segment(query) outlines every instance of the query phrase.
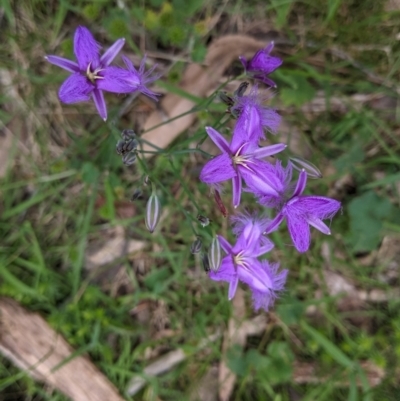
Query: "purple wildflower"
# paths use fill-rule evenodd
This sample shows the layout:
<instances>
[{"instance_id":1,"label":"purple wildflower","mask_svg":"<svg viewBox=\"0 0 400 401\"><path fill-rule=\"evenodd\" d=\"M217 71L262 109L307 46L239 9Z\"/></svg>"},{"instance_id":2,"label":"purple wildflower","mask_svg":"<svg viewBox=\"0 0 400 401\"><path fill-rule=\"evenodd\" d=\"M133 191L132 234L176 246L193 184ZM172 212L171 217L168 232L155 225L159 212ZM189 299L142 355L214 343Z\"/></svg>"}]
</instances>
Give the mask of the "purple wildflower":
<instances>
[{"instance_id":1,"label":"purple wildflower","mask_svg":"<svg viewBox=\"0 0 400 401\"><path fill-rule=\"evenodd\" d=\"M302 195L306 185L307 179L307 173L303 170L300 174L296 187L291 195L287 196L288 189L289 191L291 186L287 186L280 199L281 204L279 212L266 229L264 233L269 233L277 229L281 222L286 218L288 229L294 245L299 252L306 252L309 248L311 239L309 226L313 226L326 235L330 235L330 228L321 220L326 219L331 219L341 207L341 202L327 197L317 196L308 196ZM259 197L259 203L270 206L273 202L273 197L269 194ZM275 203L279 200L275 198Z\"/></svg>"},{"instance_id":2,"label":"purple wildflower","mask_svg":"<svg viewBox=\"0 0 400 401\"><path fill-rule=\"evenodd\" d=\"M222 153L205 164L200 174L200 179L207 184L215 185L232 178L233 192L233 201L234 207L239 206L242 188L242 177L246 182L248 177L253 177L256 182L259 171L263 171L263 179L258 179L263 192L272 194L278 196L278 191L276 187L280 182L276 180L270 165L260 159L280 152L286 148L285 144L278 144L259 148L253 138L254 126L250 119L246 126L238 121L235 127L231 143L230 145L223 136L217 131L211 127L206 127L206 131L215 144L218 146Z\"/></svg>"},{"instance_id":3,"label":"purple wildflower","mask_svg":"<svg viewBox=\"0 0 400 401\"><path fill-rule=\"evenodd\" d=\"M259 80L269 86L276 87L276 83L266 76L274 71L282 64L282 60L278 57L269 56L274 46L274 42L271 42L268 46L263 49L259 50L250 60L246 60L244 57L240 56L239 58L243 65L247 73L255 79Z\"/></svg>"},{"instance_id":4,"label":"purple wildflower","mask_svg":"<svg viewBox=\"0 0 400 401\"><path fill-rule=\"evenodd\" d=\"M100 58L100 46L95 40L90 31L86 27L80 26L76 30L74 38L74 52L78 63L73 61L52 55L46 56L46 60L72 73L72 75L66 79L60 88L59 93L60 100L65 103L70 104L89 100L91 95L92 97L100 116L105 120L107 119L107 110L102 90L119 93L119 85L117 67L109 67L109 65L114 59L122 48L125 42L124 38L118 39ZM119 69L121 72L125 70Z\"/></svg>"},{"instance_id":5,"label":"purple wildflower","mask_svg":"<svg viewBox=\"0 0 400 401\"><path fill-rule=\"evenodd\" d=\"M253 293L254 304L256 309L262 308L267 309L273 302L276 296L276 292L282 290L287 271L277 273L277 268L274 266L270 267L267 261L260 262L257 258L273 248L273 243L262 235L263 231L268 224L268 220L264 219L258 219L247 216L242 216L235 229L239 236L234 247L223 237L219 236L219 241L222 248L227 254L222 260L221 265L218 271L209 273L210 278L215 281L227 281L229 285L228 297L230 301L234 297L239 280L245 283L252 289Z\"/></svg>"},{"instance_id":6,"label":"purple wildflower","mask_svg":"<svg viewBox=\"0 0 400 401\"><path fill-rule=\"evenodd\" d=\"M258 86L255 85L248 96L235 96L233 99L233 104L229 110L235 116L239 116L238 124L246 124L246 123L252 127L251 135L255 141L265 139L264 129L274 134L277 133L281 120L281 116L274 110L263 106L264 101L271 97L271 95L261 96L258 93Z\"/></svg>"}]
</instances>

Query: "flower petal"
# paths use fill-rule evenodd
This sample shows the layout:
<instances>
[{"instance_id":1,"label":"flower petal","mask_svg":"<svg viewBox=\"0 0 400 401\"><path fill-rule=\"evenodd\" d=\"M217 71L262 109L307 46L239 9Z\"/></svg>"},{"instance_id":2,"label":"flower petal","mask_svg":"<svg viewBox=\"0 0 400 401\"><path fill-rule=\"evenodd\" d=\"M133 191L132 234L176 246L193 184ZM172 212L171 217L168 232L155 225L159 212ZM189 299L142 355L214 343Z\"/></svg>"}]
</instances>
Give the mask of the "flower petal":
<instances>
[{"instance_id":1,"label":"flower petal","mask_svg":"<svg viewBox=\"0 0 400 401\"><path fill-rule=\"evenodd\" d=\"M302 194L303 193L306 186L307 180L307 174L304 169L300 172L299 178L296 185L295 189L292 196L293 198L298 196Z\"/></svg>"},{"instance_id":2,"label":"flower petal","mask_svg":"<svg viewBox=\"0 0 400 401\"><path fill-rule=\"evenodd\" d=\"M238 164L238 169L249 189L257 195L262 196L268 195L269 196L273 196L279 198L284 188L284 185L276 174L273 166L269 163L255 159L250 163L248 163L249 169Z\"/></svg>"},{"instance_id":3,"label":"flower petal","mask_svg":"<svg viewBox=\"0 0 400 401\"><path fill-rule=\"evenodd\" d=\"M279 228L279 226L285 217L283 213L278 213L278 214L270 223L266 228L264 232L264 234L268 234L275 231Z\"/></svg>"},{"instance_id":4,"label":"flower petal","mask_svg":"<svg viewBox=\"0 0 400 401\"><path fill-rule=\"evenodd\" d=\"M248 64L248 71L254 71L261 72L264 74L270 74L275 70L282 64L282 60L280 58L271 56L263 50L259 50L254 56Z\"/></svg>"},{"instance_id":5,"label":"flower petal","mask_svg":"<svg viewBox=\"0 0 400 401\"><path fill-rule=\"evenodd\" d=\"M203 168L200 174L200 180L208 184L219 183L230 179L236 176L236 172L232 164L231 158L225 153L215 157L206 163Z\"/></svg>"},{"instance_id":6,"label":"flower petal","mask_svg":"<svg viewBox=\"0 0 400 401\"><path fill-rule=\"evenodd\" d=\"M120 38L109 48L103 54L100 59L100 62L102 66L108 66L114 59L118 54L124 45L125 44L125 40L124 38Z\"/></svg>"},{"instance_id":7,"label":"flower petal","mask_svg":"<svg viewBox=\"0 0 400 401\"><path fill-rule=\"evenodd\" d=\"M324 234L329 235L331 234L329 227L321 220L318 218L312 215L310 215L306 217L308 224L314 227L318 230Z\"/></svg>"},{"instance_id":8,"label":"flower petal","mask_svg":"<svg viewBox=\"0 0 400 401\"><path fill-rule=\"evenodd\" d=\"M341 203L334 199L326 197L318 196L302 196L297 199L296 206L299 210L301 210L320 219L329 219L333 217L341 207Z\"/></svg>"},{"instance_id":9,"label":"flower petal","mask_svg":"<svg viewBox=\"0 0 400 401\"><path fill-rule=\"evenodd\" d=\"M79 25L75 32L74 41L74 52L76 56L81 71L86 71L90 63L92 72L93 71L100 66L100 61L99 54L100 46L95 40L92 34L87 28Z\"/></svg>"},{"instance_id":10,"label":"flower petal","mask_svg":"<svg viewBox=\"0 0 400 401\"><path fill-rule=\"evenodd\" d=\"M233 263L232 257L233 256L230 255L226 256L222 259L221 264L218 270L219 271L213 272L215 271L210 271L209 276L212 280L217 281L223 281L230 282L236 278L237 274L236 275L236 270Z\"/></svg>"},{"instance_id":11,"label":"flower petal","mask_svg":"<svg viewBox=\"0 0 400 401\"><path fill-rule=\"evenodd\" d=\"M242 187L242 179L240 175L238 173L236 176L232 178L232 188L233 196L232 200L233 202L234 208L237 208L239 206L241 197Z\"/></svg>"},{"instance_id":12,"label":"flower petal","mask_svg":"<svg viewBox=\"0 0 400 401\"><path fill-rule=\"evenodd\" d=\"M247 268L240 266L237 267L238 276L240 280L250 286L252 289L264 292L269 291L273 286L273 282L268 274L266 270L264 270L260 262L254 258L248 260L248 264L252 264Z\"/></svg>"},{"instance_id":13,"label":"flower petal","mask_svg":"<svg viewBox=\"0 0 400 401\"><path fill-rule=\"evenodd\" d=\"M45 56L45 59L52 64L53 64L66 70L73 73L81 71L80 70L78 64L73 61L60 57L52 55L47 55L49 56Z\"/></svg>"},{"instance_id":14,"label":"flower petal","mask_svg":"<svg viewBox=\"0 0 400 401\"><path fill-rule=\"evenodd\" d=\"M259 159L270 156L274 155L284 150L287 146L286 144L280 143L278 144L263 147L256 149L253 153L254 157Z\"/></svg>"},{"instance_id":15,"label":"flower petal","mask_svg":"<svg viewBox=\"0 0 400 401\"><path fill-rule=\"evenodd\" d=\"M94 89L94 85L89 82L84 76L79 73L74 73L64 81L59 90L59 96L60 100L64 103L70 104L90 100L90 94Z\"/></svg>"},{"instance_id":16,"label":"flower petal","mask_svg":"<svg viewBox=\"0 0 400 401\"><path fill-rule=\"evenodd\" d=\"M296 214L287 213L287 223L288 229L294 245L298 252L302 253L306 252L309 248L311 239L310 236L310 230L309 225L305 218Z\"/></svg>"},{"instance_id":17,"label":"flower petal","mask_svg":"<svg viewBox=\"0 0 400 401\"><path fill-rule=\"evenodd\" d=\"M239 280L238 276L236 275L234 279L230 282L228 294L228 300L232 300L236 292Z\"/></svg>"},{"instance_id":18,"label":"flower petal","mask_svg":"<svg viewBox=\"0 0 400 401\"><path fill-rule=\"evenodd\" d=\"M128 71L118 67L110 66L102 70L99 75L103 78L97 80L96 83L98 89L114 93L121 93L121 94L133 92L140 85L135 86L132 82L131 77L131 73Z\"/></svg>"},{"instance_id":19,"label":"flower petal","mask_svg":"<svg viewBox=\"0 0 400 401\"><path fill-rule=\"evenodd\" d=\"M103 93L101 90L95 89L93 92L93 99L95 103L96 107L101 118L105 121L107 120L107 110L105 102Z\"/></svg>"},{"instance_id":20,"label":"flower petal","mask_svg":"<svg viewBox=\"0 0 400 401\"><path fill-rule=\"evenodd\" d=\"M221 151L225 153L231 154L230 146L229 145L225 138L217 131L214 128L210 127L205 127L206 131L210 138Z\"/></svg>"},{"instance_id":21,"label":"flower petal","mask_svg":"<svg viewBox=\"0 0 400 401\"><path fill-rule=\"evenodd\" d=\"M219 242L221 246L222 249L228 254L230 254L232 250L232 247L227 240L223 237L219 235L218 236Z\"/></svg>"}]
</instances>

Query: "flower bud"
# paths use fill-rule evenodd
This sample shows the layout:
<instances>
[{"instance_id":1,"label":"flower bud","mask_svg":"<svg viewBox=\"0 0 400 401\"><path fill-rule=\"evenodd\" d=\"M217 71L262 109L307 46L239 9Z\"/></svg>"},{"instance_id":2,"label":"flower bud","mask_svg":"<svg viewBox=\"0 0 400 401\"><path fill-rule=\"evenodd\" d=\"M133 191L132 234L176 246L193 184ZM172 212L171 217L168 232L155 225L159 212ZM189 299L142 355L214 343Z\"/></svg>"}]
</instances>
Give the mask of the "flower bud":
<instances>
[{"instance_id":1,"label":"flower bud","mask_svg":"<svg viewBox=\"0 0 400 401\"><path fill-rule=\"evenodd\" d=\"M221 247L217 236L212 241L210 248L208 252L208 256L210 264L210 267L213 272L217 272L219 270L221 263Z\"/></svg>"},{"instance_id":2,"label":"flower bud","mask_svg":"<svg viewBox=\"0 0 400 401\"><path fill-rule=\"evenodd\" d=\"M136 153L128 153L123 156L122 160L125 165L128 166L133 165L136 160Z\"/></svg>"},{"instance_id":3,"label":"flower bud","mask_svg":"<svg viewBox=\"0 0 400 401\"><path fill-rule=\"evenodd\" d=\"M202 260L203 268L207 274L210 270L210 266L209 259L207 253L203 253L202 256Z\"/></svg>"},{"instance_id":4,"label":"flower bud","mask_svg":"<svg viewBox=\"0 0 400 401\"><path fill-rule=\"evenodd\" d=\"M161 213L161 205L159 199L154 190L153 191L147 203L145 220L146 226L150 233L153 233L158 223Z\"/></svg>"},{"instance_id":5,"label":"flower bud","mask_svg":"<svg viewBox=\"0 0 400 401\"><path fill-rule=\"evenodd\" d=\"M201 242L200 238L197 238L191 245L190 250L192 254L198 254L201 250L202 246L202 242Z\"/></svg>"},{"instance_id":6,"label":"flower bud","mask_svg":"<svg viewBox=\"0 0 400 401\"><path fill-rule=\"evenodd\" d=\"M227 93L223 91L219 91L221 92L218 92L218 96L222 102L229 106L230 108L234 103L234 101L232 97L228 95L227 94Z\"/></svg>"},{"instance_id":7,"label":"flower bud","mask_svg":"<svg viewBox=\"0 0 400 401\"><path fill-rule=\"evenodd\" d=\"M126 129L122 131L121 135L124 141L127 141L132 139L136 137L135 131L130 129Z\"/></svg>"},{"instance_id":8,"label":"flower bud","mask_svg":"<svg viewBox=\"0 0 400 401\"><path fill-rule=\"evenodd\" d=\"M300 157L296 156L293 156L289 158L289 159L294 169L300 172L303 170L305 171L308 177L316 179L321 178L322 178L322 174L321 172L315 165L308 161Z\"/></svg>"},{"instance_id":9,"label":"flower bud","mask_svg":"<svg viewBox=\"0 0 400 401\"><path fill-rule=\"evenodd\" d=\"M142 197L142 193L141 189L137 188L133 193L130 199L131 202L135 201L136 200L137 200Z\"/></svg>"},{"instance_id":10,"label":"flower bud","mask_svg":"<svg viewBox=\"0 0 400 401\"><path fill-rule=\"evenodd\" d=\"M209 225L210 223L210 222L209 218L208 218L204 216L199 214L197 217L198 222L199 221L203 228Z\"/></svg>"},{"instance_id":11,"label":"flower bud","mask_svg":"<svg viewBox=\"0 0 400 401\"><path fill-rule=\"evenodd\" d=\"M249 83L247 82L242 82L239 86L235 91L234 93L234 97L242 97L246 91L249 85Z\"/></svg>"}]
</instances>

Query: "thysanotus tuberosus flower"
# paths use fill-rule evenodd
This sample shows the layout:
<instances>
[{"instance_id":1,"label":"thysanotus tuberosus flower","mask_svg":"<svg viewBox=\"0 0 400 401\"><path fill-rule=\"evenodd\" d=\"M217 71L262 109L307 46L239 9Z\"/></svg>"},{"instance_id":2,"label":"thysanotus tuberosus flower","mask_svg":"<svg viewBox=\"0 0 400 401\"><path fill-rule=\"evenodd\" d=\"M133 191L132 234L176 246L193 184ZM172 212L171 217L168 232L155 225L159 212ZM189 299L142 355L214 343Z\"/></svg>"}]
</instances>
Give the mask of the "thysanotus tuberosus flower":
<instances>
[{"instance_id":1,"label":"thysanotus tuberosus flower","mask_svg":"<svg viewBox=\"0 0 400 401\"><path fill-rule=\"evenodd\" d=\"M241 216L239 222L236 226L235 230L238 235L236 243L232 246L224 237L218 236L219 241L222 248L227 254L222 260L220 267L217 271L210 271L209 276L212 280L219 281L225 281L229 283L228 298L231 299L234 297L239 280L243 282L249 286L253 293L253 298L256 309L262 308L267 309L273 302L276 296L277 292L282 290L287 273L285 270L278 273L276 265L271 266L265 261L261 261L257 258L270 251L273 247L273 243L262 234L268 224L268 220L249 216Z\"/></svg>"},{"instance_id":2,"label":"thysanotus tuberosus flower","mask_svg":"<svg viewBox=\"0 0 400 401\"><path fill-rule=\"evenodd\" d=\"M114 59L122 48L125 42L123 38L119 39L100 57L100 46L95 40L90 31L86 27L80 26L76 30L74 38L74 51L77 61L76 62L53 55L46 56L47 61L64 69L72 73L72 75L66 79L60 88L59 93L59 97L61 101L68 104L87 101L92 97L96 106L100 116L105 120L107 119L107 111L103 93L101 92L104 90L115 92L115 88L119 84L114 80L107 76L109 65Z\"/></svg>"},{"instance_id":3,"label":"thysanotus tuberosus flower","mask_svg":"<svg viewBox=\"0 0 400 401\"><path fill-rule=\"evenodd\" d=\"M277 229L281 222L286 218L288 229L294 245L299 252L303 253L309 249L311 238L309 226L312 226L327 235L330 235L330 228L321 220L326 219L331 219L341 207L341 203L333 199L327 197L310 195L302 195L306 185L307 179L307 173L303 170L300 174L295 188L292 194L288 195L292 189L289 186L286 190L276 202L280 203L279 212L264 232L269 233ZM268 199L261 197L260 202L261 204ZM268 193L267 198L271 198Z\"/></svg>"},{"instance_id":4,"label":"thysanotus tuberosus flower","mask_svg":"<svg viewBox=\"0 0 400 401\"><path fill-rule=\"evenodd\" d=\"M127 69L122 68L110 65L124 45L125 39L119 39L100 57L100 46L95 40L90 31L86 27L80 26L76 29L74 40L74 51L77 62L53 55L46 56L47 61L64 69L72 73L72 75L66 79L60 88L59 93L59 97L62 102L69 104L87 101L92 97L97 108L99 114L105 121L107 118L107 110L104 98L103 91L121 94L126 94L138 91L156 100L158 96L145 86L157 79L158 75L151 75L155 67L145 73L145 57L143 60L138 71L126 57L123 58Z\"/></svg>"},{"instance_id":5,"label":"thysanotus tuberosus flower","mask_svg":"<svg viewBox=\"0 0 400 401\"><path fill-rule=\"evenodd\" d=\"M205 127L209 136L218 147L222 153L211 160L204 166L200 174L200 179L207 184L216 185L231 178L233 190L233 203L235 208L239 205L242 191L242 178L246 179L249 176L257 176L259 170L268 171L268 164L260 159L262 159L280 152L286 148L286 144L279 144L263 147L258 147L251 137L251 126L247 126L244 130L241 125L237 124L236 125L230 145L225 138L217 131L211 127ZM268 174L259 182L265 192L277 193L275 176L272 174Z\"/></svg>"},{"instance_id":6,"label":"thysanotus tuberosus flower","mask_svg":"<svg viewBox=\"0 0 400 401\"><path fill-rule=\"evenodd\" d=\"M269 78L267 76L278 68L282 64L282 60L278 57L269 56L274 47L274 42L272 42L263 49L259 50L250 60L246 60L243 56L239 57L240 60L246 71L251 77L264 83L269 86L276 87L275 82Z\"/></svg>"}]
</instances>

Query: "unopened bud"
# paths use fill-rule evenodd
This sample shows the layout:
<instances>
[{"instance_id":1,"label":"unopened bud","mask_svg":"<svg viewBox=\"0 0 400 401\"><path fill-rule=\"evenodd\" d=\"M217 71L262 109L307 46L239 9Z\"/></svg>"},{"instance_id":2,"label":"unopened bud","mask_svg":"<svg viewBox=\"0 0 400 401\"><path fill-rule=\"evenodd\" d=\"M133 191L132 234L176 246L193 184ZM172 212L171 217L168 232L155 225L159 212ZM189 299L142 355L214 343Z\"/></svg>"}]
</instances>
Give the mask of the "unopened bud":
<instances>
[{"instance_id":1,"label":"unopened bud","mask_svg":"<svg viewBox=\"0 0 400 401\"><path fill-rule=\"evenodd\" d=\"M126 129L122 131L121 135L124 141L127 141L136 137L136 135L134 131L130 129Z\"/></svg>"},{"instance_id":2,"label":"unopened bud","mask_svg":"<svg viewBox=\"0 0 400 401\"><path fill-rule=\"evenodd\" d=\"M221 92L218 92L218 96L222 102L226 104L226 105L230 107L233 106L234 102L233 98L231 96L227 95L227 93L223 91L219 91Z\"/></svg>"},{"instance_id":3,"label":"unopened bud","mask_svg":"<svg viewBox=\"0 0 400 401\"><path fill-rule=\"evenodd\" d=\"M136 188L130 199L132 202L136 200L137 200L142 197L142 191L138 188Z\"/></svg>"},{"instance_id":4,"label":"unopened bud","mask_svg":"<svg viewBox=\"0 0 400 401\"><path fill-rule=\"evenodd\" d=\"M211 270L216 273L219 269L221 264L221 248L220 243L217 236L212 241L210 248L208 252L208 256Z\"/></svg>"},{"instance_id":5,"label":"unopened bud","mask_svg":"<svg viewBox=\"0 0 400 401\"><path fill-rule=\"evenodd\" d=\"M198 254L201 250L202 247L202 243L200 239L198 237L191 245L190 250L192 254Z\"/></svg>"},{"instance_id":6,"label":"unopened bud","mask_svg":"<svg viewBox=\"0 0 400 401\"><path fill-rule=\"evenodd\" d=\"M199 214L197 217L197 219L200 223L203 226L201 227L205 227L209 225L210 223L210 222L209 218L208 218L204 216Z\"/></svg>"},{"instance_id":7,"label":"unopened bud","mask_svg":"<svg viewBox=\"0 0 400 401\"><path fill-rule=\"evenodd\" d=\"M246 91L249 85L249 83L247 82L242 82L236 90L235 89L234 96L237 97L242 97Z\"/></svg>"},{"instance_id":8,"label":"unopened bud","mask_svg":"<svg viewBox=\"0 0 400 401\"><path fill-rule=\"evenodd\" d=\"M207 254L208 253L203 253L202 256L202 260L203 268L207 274L210 270L210 267L209 258Z\"/></svg>"},{"instance_id":9,"label":"unopened bud","mask_svg":"<svg viewBox=\"0 0 400 401\"><path fill-rule=\"evenodd\" d=\"M124 153L125 141L123 140L119 140L117 143L116 147L116 151L118 155L122 155Z\"/></svg>"},{"instance_id":10,"label":"unopened bud","mask_svg":"<svg viewBox=\"0 0 400 401\"><path fill-rule=\"evenodd\" d=\"M133 165L136 160L136 153L128 153L123 156L122 160L125 165L128 166Z\"/></svg>"},{"instance_id":11,"label":"unopened bud","mask_svg":"<svg viewBox=\"0 0 400 401\"><path fill-rule=\"evenodd\" d=\"M308 161L300 157L296 156L293 156L289 158L289 159L294 169L300 172L304 170L306 173L308 177L316 179L321 178L322 178L322 174L321 172L315 165Z\"/></svg>"},{"instance_id":12,"label":"unopened bud","mask_svg":"<svg viewBox=\"0 0 400 401\"><path fill-rule=\"evenodd\" d=\"M160 218L161 212L161 205L158 196L156 195L154 189L147 203L146 208L146 212L145 221L147 228L151 234L152 233L153 233L157 225Z\"/></svg>"}]
</instances>

